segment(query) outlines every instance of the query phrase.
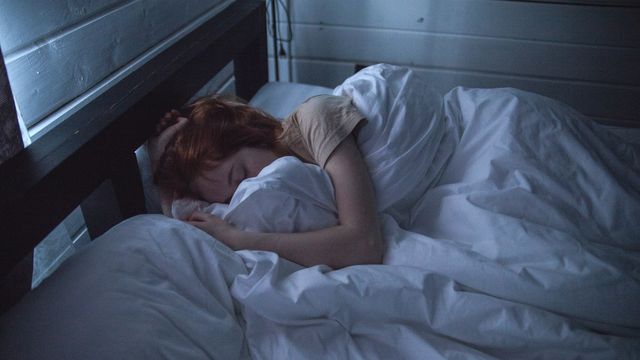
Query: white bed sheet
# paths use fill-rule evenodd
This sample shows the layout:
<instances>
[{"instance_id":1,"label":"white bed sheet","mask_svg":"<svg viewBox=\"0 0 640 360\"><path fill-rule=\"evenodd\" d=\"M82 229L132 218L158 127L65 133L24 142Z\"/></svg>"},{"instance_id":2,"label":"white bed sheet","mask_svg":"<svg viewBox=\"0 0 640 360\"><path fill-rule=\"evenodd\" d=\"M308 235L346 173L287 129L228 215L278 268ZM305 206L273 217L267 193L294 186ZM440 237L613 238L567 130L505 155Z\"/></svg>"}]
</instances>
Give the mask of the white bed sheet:
<instances>
[{"instance_id":1,"label":"white bed sheet","mask_svg":"<svg viewBox=\"0 0 640 360\"><path fill-rule=\"evenodd\" d=\"M480 90L457 88L441 100L440 116L427 119L446 123L431 135L456 144L432 172L438 176L419 194L421 179L413 179L415 191L409 193L415 206L393 206L380 213L387 249L383 265L355 266L335 271L325 266L303 268L266 251L232 251L194 227L159 216L140 216L121 223L62 268L4 318L0 341L3 350L23 337L30 339L14 353L39 354L87 354L74 349L101 349L93 358L108 358L109 342L125 347L137 345L131 353L186 358L183 354L213 358L252 357L258 359L298 358L357 359L486 359L543 358L632 359L640 357L640 223L640 148L621 143L570 109L551 100L512 89ZM241 183L242 206L260 214L265 195L328 207L332 197L325 175L292 158L283 158L264 170L265 175L279 174L283 180L276 191L264 181L254 180ZM412 91L406 85L422 87L407 70L381 66L366 70L336 89L336 93L349 93L357 106L376 104L389 114L385 121L403 122L423 120L403 116L421 112L406 108L421 104L397 98ZM267 216L236 219L237 226L262 230L270 215L274 221L302 208L295 206L269 207ZM283 223L283 231L331 220L331 210L311 218ZM54 336L70 326L85 327L85 337ZM431 148L408 149L403 161L413 161L411 151ZM39 325L39 337L31 336L33 322ZM389 90L384 95L374 89L382 84ZM303 177L309 191L295 182ZM56 299L56 312L51 312L51 298ZM381 147L394 143L390 131L389 138ZM402 200L389 196L390 205Z\"/></svg>"}]
</instances>

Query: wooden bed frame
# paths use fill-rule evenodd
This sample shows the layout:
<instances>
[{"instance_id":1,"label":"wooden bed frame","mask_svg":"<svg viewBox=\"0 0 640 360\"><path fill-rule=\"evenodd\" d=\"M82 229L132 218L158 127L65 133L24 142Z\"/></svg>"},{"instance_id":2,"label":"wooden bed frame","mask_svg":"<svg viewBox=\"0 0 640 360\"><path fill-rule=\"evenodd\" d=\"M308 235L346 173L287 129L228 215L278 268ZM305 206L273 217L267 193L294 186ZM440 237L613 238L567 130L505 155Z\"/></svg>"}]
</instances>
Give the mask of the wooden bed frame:
<instances>
[{"instance_id":1,"label":"wooden bed frame","mask_svg":"<svg viewBox=\"0 0 640 360\"><path fill-rule=\"evenodd\" d=\"M157 121L167 109L178 108L185 103L214 75L232 60L234 64L236 94L248 100L268 80L266 18L264 0L237 0L220 13L168 48L89 103L63 123L0 166L0 294L0 313L4 312L31 289L32 249L73 210L97 189L107 183L112 184L119 210L125 218L146 212L142 183L134 151L151 135Z\"/></svg>"}]
</instances>

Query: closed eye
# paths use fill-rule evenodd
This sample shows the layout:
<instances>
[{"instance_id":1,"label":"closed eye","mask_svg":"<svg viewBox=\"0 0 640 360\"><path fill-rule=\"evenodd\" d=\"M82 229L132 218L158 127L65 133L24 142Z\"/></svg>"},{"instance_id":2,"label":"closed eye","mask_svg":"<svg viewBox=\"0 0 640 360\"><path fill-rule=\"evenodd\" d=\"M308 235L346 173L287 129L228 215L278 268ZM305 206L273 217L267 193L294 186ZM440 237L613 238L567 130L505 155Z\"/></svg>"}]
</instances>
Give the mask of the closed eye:
<instances>
[{"instance_id":1,"label":"closed eye","mask_svg":"<svg viewBox=\"0 0 640 360\"><path fill-rule=\"evenodd\" d=\"M232 188L233 188L235 192L235 189L246 177L246 174L244 168L245 167L238 163L235 163L231 171L231 180L230 178Z\"/></svg>"},{"instance_id":2,"label":"closed eye","mask_svg":"<svg viewBox=\"0 0 640 360\"><path fill-rule=\"evenodd\" d=\"M238 163L234 162L228 172L227 177L227 196L224 202L229 204L237 187L242 180L240 172L241 172L241 167Z\"/></svg>"},{"instance_id":3,"label":"closed eye","mask_svg":"<svg viewBox=\"0 0 640 360\"><path fill-rule=\"evenodd\" d=\"M237 164L235 163L233 163L232 167L228 173L227 176L227 181L230 188L233 188L233 175L237 166Z\"/></svg>"}]
</instances>

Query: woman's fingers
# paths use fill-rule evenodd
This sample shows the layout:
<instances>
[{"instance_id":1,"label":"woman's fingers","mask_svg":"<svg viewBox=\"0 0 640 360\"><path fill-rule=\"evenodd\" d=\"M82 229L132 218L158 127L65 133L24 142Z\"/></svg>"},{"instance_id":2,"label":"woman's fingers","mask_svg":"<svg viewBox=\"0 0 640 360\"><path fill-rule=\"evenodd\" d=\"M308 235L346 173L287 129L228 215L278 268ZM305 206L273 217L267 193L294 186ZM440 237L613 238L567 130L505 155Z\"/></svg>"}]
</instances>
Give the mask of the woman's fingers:
<instances>
[{"instance_id":1,"label":"woman's fingers","mask_svg":"<svg viewBox=\"0 0 640 360\"><path fill-rule=\"evenodd\" d=\"M178 117L173 124L165 127L161 132L161 133L156 136L158 144L161 149L159 150L163 151L166 146L169 142L174 136L177 132L187 125L188 119L184 117Z\"/></svg>"},{"instance_id":2,"label":"woman's fingers","mask_svg":"<svg viewBox=\"0 0 640 360\"><path fill-rule=\"evenodd\" d=\"M194 225L199 224L204 226L214 232L223 232L230 229L233 229L233 226L232 226L224 220L217 216L207 213L199 211L194 211L189 217L186 222ZM197 226L201 228L201 226Z\"/></svg>"},{"instance_id":3,"label":"woman's fingers","mask_svg":"<svg viewBox=\"0 0 640 360\"><path fill-rule=\"evenodd\" d=\"M186 222L206 232L233 249L238 249L238 245L236 242L234 234L238 231L232 226L217 216L197 211L195 211Z\"/></svg>"},{"instance_id":4,"label":"woman's fingers","mask_svg":"<svg viewBox=\"0 0 640 360\"><path fill-rule=\"evenodd\" d=\"M197 221L186 221L187 223L196 227L212 235L208 230L208 228L205 222Z\"/></svg>"},{"instance_id":5,"label":"woman's fingers","mask_svg":"<svg viewBox=\"0 0 640 360\"><path fill-rule=\"evenodd\" d=\"M188 222L210 222L216 224L226 224L223 220L216 216L211 214L199 211L194 211L188 219Z\"/></svg>"},{"instance_id":6,"label":"woman's fingers","mask_svg":"<svg viewBox=\"0 0 640 360\"><path fill-rule=\"evenodd\" d=\"M206 221L207 216L208 214L198 211L194 211L187 219L187 221L192 222L198 221L199 222Z\"/></svg>"},{"instance_id":7,"label":"woman's fingers","mask_svg":"<svg viewBox=\"0 0 640 360\"><path fill-rule=\"evenodd\" d=\"M179 117L175 119L175 122L169 125L160 133L159 137L163 137L167 138L167 142L181 129L187 124L188 120L187 118L183 117Z\"/></svg>"},{"instance_id":8,"label":"woman's fingers","mask_svg":"<svg viewBox=\"0 0 640 360\"><path fill-rule=\"evenodd\" d=\"M164 130L178 122L180 118L185 118L181 116L181 113L174 109L172 111L166 112L156 125L156 135L158 135L164 131Z\"/></svg>"},{"instance_id":9,"label":"woman's fingers","mask_svg":"<svg viewBox=\"0 0 640 360\"><path fill-rule=\"evenodd\" d=\"M180 114L176 111L172 109L172 113L166 113L156 126L156 133L149 139L148 146L149 155L151 160L152 169L155 169L159 160L164 152L167 145L177 132L185 126L188 122L188 118L179 116Z\"/></svg>"}]
</instances>

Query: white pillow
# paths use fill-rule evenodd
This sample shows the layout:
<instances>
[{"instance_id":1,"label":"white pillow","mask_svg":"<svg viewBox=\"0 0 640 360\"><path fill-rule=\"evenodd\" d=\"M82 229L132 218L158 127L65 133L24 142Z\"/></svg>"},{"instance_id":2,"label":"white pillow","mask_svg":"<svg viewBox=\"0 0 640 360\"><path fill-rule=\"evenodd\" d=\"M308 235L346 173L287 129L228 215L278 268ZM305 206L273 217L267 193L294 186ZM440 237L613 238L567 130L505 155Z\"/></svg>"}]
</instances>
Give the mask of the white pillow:
<instances>
[{"instance_id":1,"label":"white pillow","mask_svg":"<svg viewBox=\"0 0 640 360\"><path fill-rule=\"evenodd\" d=\"M310 97L323 94L331 94L332 89L318 86L299 83L281 82L269 82L261 87L251 100L249 104L264 111L278 119L284 119L290 114L302 103Z\"/></svg>"}]
</instances>

